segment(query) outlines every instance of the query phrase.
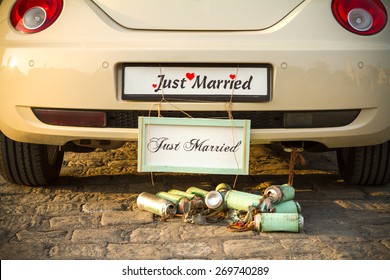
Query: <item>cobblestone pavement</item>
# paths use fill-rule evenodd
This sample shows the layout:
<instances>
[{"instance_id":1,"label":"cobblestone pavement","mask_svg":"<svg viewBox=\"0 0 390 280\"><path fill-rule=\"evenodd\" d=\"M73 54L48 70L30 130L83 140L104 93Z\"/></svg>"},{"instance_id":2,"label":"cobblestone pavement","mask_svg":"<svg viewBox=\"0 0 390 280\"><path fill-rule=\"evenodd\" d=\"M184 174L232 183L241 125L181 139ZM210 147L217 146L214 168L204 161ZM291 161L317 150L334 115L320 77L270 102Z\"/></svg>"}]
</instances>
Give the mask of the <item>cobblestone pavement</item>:
<instances>
[{"instance_id":1,"label":"cobblestone pavement","mask_svg":"<svg viewBox=\"0 0 390 280\"><path fill-rule=\"evenodd\" d=\"M102 151L75 159L71 153L65 158L62 176L57 184L47 187L31 187L11 185L0 178L0 259L7 259L174 259L377 259L390 259L390 186L372 187L347 186L340 180L333 154L306 154L307 166L301 167L295 178L296 200L302 205L302 213L305 219L305 227L302 233L259 233L251 232L233 233L226 230L226 223L199 225L185 223L179 218L162 221L147 212L140 211L134 203L138 194L144 191L152 193L173 188L185 190L191 185L212 191L220 182L233 183L235 176L154 174L154 187L151 183L151 175L135 173L136 157L133 149L123 150L119 160L117 152L114 157ZM238 177L236 189L246 191L258 191L271 184L281 184L286 182L287 157L260 146L251 150L251 175Z\"/></svg>"}]
</instances>

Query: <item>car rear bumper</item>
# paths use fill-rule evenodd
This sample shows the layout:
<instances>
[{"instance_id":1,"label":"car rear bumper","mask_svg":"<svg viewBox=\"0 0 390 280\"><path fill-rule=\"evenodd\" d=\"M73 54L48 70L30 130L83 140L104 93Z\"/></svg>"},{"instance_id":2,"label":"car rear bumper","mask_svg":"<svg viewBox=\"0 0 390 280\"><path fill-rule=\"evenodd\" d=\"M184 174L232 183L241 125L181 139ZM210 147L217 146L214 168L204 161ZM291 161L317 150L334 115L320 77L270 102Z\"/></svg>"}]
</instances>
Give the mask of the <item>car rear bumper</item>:
<instances>
[{"instance_id":1,"label":"car rear bumper","mask_svg":"<svg viewBox=\"0 0 390 280\"><path fill-rule=\"evenodd\" d=\"M309 141L321 143L330 148L368 145L372 145L388 141L389 127L383 127L383 120L390 117L386 111L375 109L363 109L358 116L351 124L345 126L339 127L303 128L277 128L251 129L251 143L267 143L283 141ZM18 121L14 121L8 125L3 123L3 132L12 139L23 142L58 145L64 145L66 142L83 139L109 140L118 141L135 141L138 137L138 132L137 128L102 128L59 126L49 125L45 124L38 120L29 107L17 107L16 113L13 119ZM165 111L160 111L163 115ZM191 115L191 110L187 112Z\"/></svg>"}]
</instances>

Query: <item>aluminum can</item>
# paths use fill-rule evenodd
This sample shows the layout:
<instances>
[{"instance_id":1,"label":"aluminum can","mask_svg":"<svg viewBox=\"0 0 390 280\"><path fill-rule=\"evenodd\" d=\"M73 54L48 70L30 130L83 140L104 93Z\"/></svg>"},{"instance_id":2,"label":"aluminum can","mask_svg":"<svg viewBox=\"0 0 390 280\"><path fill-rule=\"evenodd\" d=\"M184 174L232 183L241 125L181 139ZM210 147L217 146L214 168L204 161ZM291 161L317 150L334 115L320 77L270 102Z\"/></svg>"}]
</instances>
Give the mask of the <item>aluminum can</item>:
<instances>
[{"instance_id":1,"label":"aluminum can","mask_svg":"<svg viewBox=\"0 0 390 280\"><path fill-rule=\"evenodd\" d=\"M176 205L177 211L177 212L182 213L186 212L185 211L185 204L183 203L189 202L188 198L179 195L166 192L160 192L156 194L156 196L162 198L171 202Z\"/></svg>"},{"instance_id":2,"label":"aluminum can","mask_svg":"<svg viewBox=\"0 0 390 280\"><path fill-rule=\"evenodd\" d=\"M204 198L207 194L209 192L202 189L195 187L191 187L186 190L187 193L194 194L198 196Z\"/></svg>"},{"instance_id":3,"label":"aluminum can","mask_svg":"<svg viewBox=\"0 0 390 280\"><path fill-rule=\"evenodd\" d=\"M225 183L220 183L220 184L216 186L215 191L223 192L224 191L232 190L231 186Z\"/></svg>"},{"instance_id":4,"label":"aluminum can","mask_svg":"<svg viewBox=\"0 0 390 280\"><path fill-rule=\"evenodd\" d=\"M182 196L175 194L170 193L162 191L157 193L156 196L164 199L170 201L175 204L179 204L181 200L186 199L184 196Z\"/></svg>"},{"instance_id":5,"label":"aluminum can","mask_svg":"<svg viewBox=\"0 0 390 280\"><path fill-rule=\"evenodd\" d=\"M251 206L256 208L259 204L262 197L263 196L244 192L234 190L231 190L227 192L225 196L226 206L228 209L232 209L244 211L249 211Z\"/></svg>"},{"instance_id":6,"label":"aluminum can","mask_svg":"<svg viewBox=\"0 0 390 280\"><path fill-rule=\"evenodd\" d=\"M226 208L224 197L222 193L217 191L211 191L205 196L204 200L206 205L209 209L216 210L222 210Z\"/></svg>"},{"instance_id":7,"label":"aluminum can","mask_svg":"<svg viewBox=\"0 0 390 280\"><path fill-rule=\"evenodd\" d=\"M273 205L273 209L274 208L276 213L301 213L301 208L299 203L295 201L291 200L288 201L276 204Z\"/></svg>"},{"instance_id":8,"label":"aluminum can","mask_svg":"<svg viewBox=\"0 0 390 280\"><path fill-rule=\"evenodd\" d=\"M276 204L270 203L266 203L269 202L269 198L266 198L264 201L258 208L261 212L266 212L285 213L301 213L301 207L299 203L295 201L291 200L284 202Z\"/></svg>"},{"instance_id":9,"label":"aluminum can","mask_svg":"<svg viewBox=\"0 0 390 280\"><path fill-rule=\"evenodd\" d=\"M140 209L150 212L159 216L167 217L170 216L175 215L177 210L176 206L171 202L162 198L160 198L155 195L146 192L142 192L137 198L137 204Z\"/></svg>"},{"instance_id":10,"label":"aluminum can","mask_svg":"<svg viewBox=\"0 0 390 280\"><path fill-rule=\"evenodd\" d=\"M261 232L275 232L279 231L290 232L299 232L303 230L304 224L304 219L302 215L297 213L261 213L254 216L254 227L256 231Z\"/></svg>"},{"instance_id":11,"label":"aluminum can","mask_svg":"<svg viewBox=\"0 0 390 280\"><path fill-rule=\"evenodd\" d=\"M173 194L174 194L186 197L187 198L190 200L194 199L195 198L195 194L190 193L175 189L172 189L167 192Z\"/></svg>"},{"instance_id":12,"label":"aluminum can","mask_svg":"<svg viewBox=\"0 0 390 280\"><path fill-rule=\"evenodd\" d=\"M273 185L267 188L264 192L265 196L270 198L273 203L279 203L287 201L294 199L295 194L295 190L292 186L285 184L280 186L274 185Z\"/></svg>"},{"instance_id":13,"label":"aluminum can","mask_svg":"<svg viewBox=\"0 0 390 280\"><path fill-rule=\"evenodd\" d=\"M183 191L172 189L174 190L169 190L168 193L178 195L187 198L191 205L191 210L200 211L198 210L204 209L205 205L204 201L198 196L194 194L188 193Z\"/></svg>"}]
</instances>

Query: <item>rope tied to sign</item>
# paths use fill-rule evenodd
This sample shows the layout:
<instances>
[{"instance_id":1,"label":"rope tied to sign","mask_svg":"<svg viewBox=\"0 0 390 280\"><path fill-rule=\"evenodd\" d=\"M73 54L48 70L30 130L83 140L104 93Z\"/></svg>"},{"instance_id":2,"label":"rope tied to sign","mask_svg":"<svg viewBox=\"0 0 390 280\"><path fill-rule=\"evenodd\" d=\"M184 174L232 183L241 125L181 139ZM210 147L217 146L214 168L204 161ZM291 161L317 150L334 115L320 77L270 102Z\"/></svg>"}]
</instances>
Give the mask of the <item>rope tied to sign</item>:
<instances>
[{"instance_id":1,"label":"rope tied to sign","mask_svg":"<svg viewBox=\"0 0 390 280\"><path fill-rule=\"evenodd\" d=\"M161 107L162 103L166 103L168 104L185 115L189 118L193 118L192 116L177 106L173 104L165 98L165 94L163 86L161 89L161 100L156 103L153 103L149 110L148 117L149 119L150 117L154 107L157 106L157 117L160 118L164 116L161 113ZM153 171L150 171L151 181L151 182L153 186L155 185L154 180ZM162 74L162 68L160 63L159 65L159 72L161 76Z\"/></svg>"},{"instance_id":2,"label":"rope tied to sign","mask_svg":"<svg viewBox=\"0 0 390 280\"><path fill-rule=\"evenodd\" d=\"M165 98L164 87L161 87L161 100L155 103L150 107L148 117L151 119L152 111L156 110L158 118L164 117L162 113L161 108L163 103L167 103L175 109L180 112L184 115L189 118L194 118L190 114L186 112ZM235 91L235 87L233 85L229 100L230 101L226 102L225 109L228 115L228 119L232 121L234 120L233 115L233 96ZM236 69L234 76L232 73L230 76L231 79L234 80L238 77L238 74L240 65L238 63ZM236 139L235 128L232 123L232 133L233 143L237 142ZM154 187L154 180L153 171L150 171L151 182ZM234 179L233 188L235 188L239 175L237 174ZM161 64L159 64L159 74L163 76L163 69ZM237 165L237 169L239 169L239 163L236 155L234 152L234 158ZM211 102L209 101L203 101L186 99L182 101ZM176 100L181 100L180 98Z\"/></svg>"},{"instance_id":3,"label":"rope tied to sign","mask_svg":"<svg viewBox=\"0 0 390 280\"><path fill-rule=\"evenodd\" d=\"M154 106L158 106L157 107L158 118L163 117L161 113L161 104L163 103L167 103L171 106L185 115L190 118L194 118L191 115L181 109L177 106L173 104L165 98L164 86L161 89L161 99L159 102L152 104L151 108L150 108L148 117L150 118L151 116L151 111L152 111ZM159 72L161 76L163 74L161 64L159 66Z\"/></svg>"},{"instance_id":4,"label":"rope tied to sign","mask_svg":"<svg viewBox=\"0 0 390 280\"><path fill-rule=\"evenodd\" d=\"M235 89L235 88L233 85L229 101L226 105L226 107L225 108L228 114L229 120L233 121L234 120L233 113L233 97ZM237 142L236 141L236 139L234 127L232 124L232 131L233 143ZM240 65L238 64L237 63L236 73L235 71L234 79L238 77L239 69ZM235 177L233 184L233 188L234 190L238 179L238 173ZM234 158L236 162L237 166L238 169L239 167L239 163L236 155L234 152Z\"/></svg>"},{"instance_id":5,"label":"rope tied to sign","mask_svg":"<svg viewBox=\"0 0 390 280\"><path fill-rule=\"evenodd\" d=\"M288 181L288 185L293 186L293 182L295 173L295 166L299 164L302 166L306 163L304 158L302 154L301 153L301 149L296 147L292 147L289 165L289 172Z\"/></svg>"}]
</instances>

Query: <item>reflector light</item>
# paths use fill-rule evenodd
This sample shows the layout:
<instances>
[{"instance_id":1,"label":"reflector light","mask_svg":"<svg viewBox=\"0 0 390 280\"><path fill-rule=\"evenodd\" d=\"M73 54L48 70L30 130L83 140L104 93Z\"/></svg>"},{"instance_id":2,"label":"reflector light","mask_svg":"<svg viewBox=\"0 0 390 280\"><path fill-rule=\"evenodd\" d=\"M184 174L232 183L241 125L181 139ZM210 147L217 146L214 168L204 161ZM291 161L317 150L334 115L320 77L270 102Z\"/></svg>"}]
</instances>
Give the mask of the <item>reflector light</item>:
<instances>
[{"instance_id":1,"label":"reflector light","mask_svg":"<svg viewBox=\"0 0 390 280\"><path fill-rule=\"evenodd\" d=\"M47 109L33 109L33 111L39 120L46 124L62 126L92 127L106 127L106 115L104 112L96 111L85 111L69 110Z\"/></svg>"},{"instance_id":2,"label":"reflector light","mask_svg":"<svg viewBox=\"0 0 390 280\"><path fill-rule=\"evenodd\" d=\"M359 114L361 110L341 110L337 111L320 111L292 112L286 112L284 115L284 128L304 128L327 127L339 127L347 125L353 122Z\"/></svg>"},{"instance_id":3,"label":"reflector light","mask_svg":"<svg viewBox=\"0 0 390 280\"><path fill-rule=\"evenodd\" d=\"M12 26L18 31L22 33L35 33L43 30L47 28L54 23L59 16L62 10L63 6L63 0L17 0L14 4L11 10L10 19Z\"/></svg>"},{"instance_id":4,"label":"reflector light","mask_svg":"<svg viewBox=\"0 0 390 280\"><path fill-rule=\"evenodd\" d=\"M332 11L335 18L339 24L349 31L361 35L372 35L376 34L382 30L385 26L387 22L387 13L386 9L380 0L332 0Z\"/></svg>"}]
</instances>

